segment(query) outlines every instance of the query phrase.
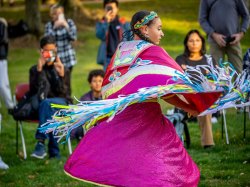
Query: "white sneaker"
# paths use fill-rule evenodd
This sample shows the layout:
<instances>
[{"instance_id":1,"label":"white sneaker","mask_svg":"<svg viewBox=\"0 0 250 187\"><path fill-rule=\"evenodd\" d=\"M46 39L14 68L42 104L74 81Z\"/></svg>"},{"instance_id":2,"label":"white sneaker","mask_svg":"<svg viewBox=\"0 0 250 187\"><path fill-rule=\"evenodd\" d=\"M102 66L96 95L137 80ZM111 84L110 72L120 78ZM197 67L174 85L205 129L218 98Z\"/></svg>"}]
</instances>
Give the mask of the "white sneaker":
<instances>
[{"instance_id":1,"label":"white sneaker","mask_svg":"<svg viewBox=\"0 0 250 187\"><path fill-rule=\"evenodd\" d=\"M212 125L213 124L218 122L217 118L216 117L212 117L211 120Z\"/></svg>"},{"instance_id":2,"label":"white sneaker","mask_svg":"<svg viewBox=\"0 0 250 187\"><path fill-rule=\"evenodd\" d=\"M0 169L5 169L3 170L9 169L9 167L6 163L5 164L2 160L0 156Z\"/></svg>"}]
</instances>

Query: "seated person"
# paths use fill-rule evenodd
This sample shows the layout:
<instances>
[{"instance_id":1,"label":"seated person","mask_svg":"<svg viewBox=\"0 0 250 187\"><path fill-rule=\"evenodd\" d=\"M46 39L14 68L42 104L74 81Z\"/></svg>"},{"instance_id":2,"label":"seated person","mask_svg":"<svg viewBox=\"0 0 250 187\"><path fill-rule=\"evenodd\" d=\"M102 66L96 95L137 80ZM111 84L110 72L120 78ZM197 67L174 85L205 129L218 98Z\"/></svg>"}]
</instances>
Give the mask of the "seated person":
<instances>
[{"instance_id":1,"label":"seated person","mask_svg":"<svg viewBox=\"0 0 250 187\"><path fill-rule=\"evenodd\" d=\"M103 80L104 76L104 71L102 70L93 70L89 73L88 78L88 80L90 87L91 90L83 95L82 97L81 95L80 101L93 101L100 100L102 99L101 90ZM79 140L83 137L84 133L83 134L83 129L81 126L75 129L71 132L71 138L75 138L78 140Z\"/></svg>"},{"instance_id":2,"label":"seated person","mask_svg":"<svg viewBox=\"0 0 250 187\"><path fill-rule=\"evenodd\" d=\"M40 57L37 64L30 68L30 94L37 94L40 101L38 112L39 119L39 123L38 128L48 120L52 118L50 117L55 113L57 109L51 107L51 103L66 105L72 102L69 92L69 69L65 68L61 61L57 55L57 50L55 38L52 36L46 36L41 39L40 44L41 51L40 52ZM37 139L37 143L33 152L31 156L39 159L43 159L46 155L45 144L45 139L49 138L48 149L50 159L54 157L59 158L60 156L58 144L52 133L48 134L41 133L37 128L35 138Z\"/></svg>"},{"instance_id":3,"label":"seated person","mask_svg":"<svg viewBox=\"0 0 250 187\"><path fill-rule=\"evenodd\" d=\"M183 70L186 70L187 66L207 65L208 63L208 58L212 57L210 56L205 55L206 52L205 47L205 40L198 30L192 30L187 33L187 34L184 40L184 53L176 58L176 62L181 66ZM197 117L201 132L201 143L204 148L208 148L209 147L214 146L214 142L213 137L211 120L212 116L211 114L207 114L209 115L199 116ZM216 64L213 58L212 60L214 67ZM209 73L204 71L203 74Z\"/></svg>"}]
</instances>

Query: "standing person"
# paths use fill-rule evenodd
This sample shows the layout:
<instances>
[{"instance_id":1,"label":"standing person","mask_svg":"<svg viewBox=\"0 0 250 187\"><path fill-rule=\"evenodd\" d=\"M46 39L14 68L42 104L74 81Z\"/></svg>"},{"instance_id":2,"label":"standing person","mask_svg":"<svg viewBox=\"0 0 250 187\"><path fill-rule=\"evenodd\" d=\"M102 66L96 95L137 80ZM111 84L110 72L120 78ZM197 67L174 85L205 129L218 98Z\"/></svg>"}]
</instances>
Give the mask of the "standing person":
<instances>
[{"instance_id":1,"label":"standing person","mask_svg":"<svg viewBox=\"0 0 250 187\"><path fill-rule=\"evenodd\" d=\"M176 58L176 62L181 66L184 71L187 69L187 66L191 66L194 67L200 65L207 65L209 64L208 60L213 58L210 56L206 55L206 49L205 40L198 30L190 30L185 37L184 42L184 53ZM201 132L201 144L204 148L208 148L209 147L214 146L214 142L213 137L211 120L212 116L211 114L207 114L209 115L199 116L197 117ZM213 61L213 65L215 66L216 64L214 60ZM206 74L209 72L204 72L202 73Z\"/></svg>"},{"instance_id":2,"label":"standing person","mask_svg":"<svg viewBox=\"0 0 250 187\"><path fill-rule=\"evenodd\" d=\"M52 115L57 111L56 108L52 108L51 104L59 104L66 105L72 102L70 97L69 90L69 69L65 68L57 55L56 39L52 36L44 36L40 41L40 46L41 50L37 65L34 65L30 70L30 95L37 94L40 101L39 108L39 122L38 129L43 124L47 122L47 120L51 119ZM35 137L37 139L37 143L33 152L31 156L39 159L43 159L47 154L45 148L45 140L49 137L48 150L50 158L59 158L60 154L59 147L56 139L51 132L47 135L37 130Z\"/></svg>"},{"instance_id":3,"label":"standing person","mask_svg":"<svg viewBox=\"0 0 250 187\"><path fill-rule=\"evenodd\" d=\"M102 70L100 70L96 69L98 70L93 70L89 73L88 78L89 85L90 87L90 91L81 96L80 101L94 101L101 100L102 98L101 89L103 81L104 75L104 71ZM73 130L71 134L71 138L75 138L78 140L82 139L83 135L84 135L83 128L82 126L79 127Z\"/></svg>"},{"instance_id":4,"label":"standing person","mask_svg":"<svg viewBox=\"0 0 250 187\"><path fill-rule=\"evenodd\" d=\"M14 104L12 100L9 82L8 73L8 65L7 61L8 53L8 43L7 22L4 18L0 18L0 96L1 98L5 103L7 109L12 110L14 106Z\"/></svg>"},{"instance_id":5,"label":"standing person","mask_svg":"<svg viewBox=\"0 0 250 187\"><path fill-rule=\"evenodd\" d=\"M69 175L84 181L98 184L116 186L135 186L139 187L156 186L197 186L199 181L199 170L186 151L173 126L163 115L159 104L155 98L146 102L140 102L136 104L130 105L117 115L110 121L102 121L88 131L66 163L65 168L65 172ZM103 97L111 100L137 92L139 88L151 87L176 83L171 79L174 72L182 73L183 71L180 67L161 47L157 46L164 35L162 29L162 24L161 20L155 12L143 11L139 11L132 17L131 26L134 36L134 40L120 43L108 67L104 78L102 90ZM184 109L193 114L197 114L200 108L203 110L215 101L219 96L215 96L211 101L207 96L207 102L196 105L196 101L203 99L197 94L190 97L185 97L187 102L174 95L163 97L166 101ZM101 115L105 111L99 111Z\"/></svg>"},{"instance_id":6,"label":"standing person","mask_svg":"<svg viewBox=\"0 0 250 187\"><path fill-rule=\"evenodd\" d=\"M245 0L201 0L199 14L199 21L201 26L208 36L208 41L210 45L210 53L215 59L218 64L220 59L225 60L225 55L227 56L228 60L234 67L238 73L242 71L242 51L241 47L240 42L247 30L249 26L249 13L244 1ZM239 16L241 19L240 21Z\"/></svg>"},{"instance_id":7,"label":"standing person","mask_svg":"<svg viewBox=\"0 0 250 187\"><path fill-rule=\"evenodd\" d=\"M2 99L5 103L6 107L9 111L10 112L13 110L14 104L11 97L11 93L10 88L8 74L8 65L7 61L8 53L8 37L7 28L8 26L7 22L4 18L0 17L0 93L1 101ZM5 164L1 158L0 156L0 169L7 169L9 168L7 164Z\"/></svg>"},{"instance_id":8,"label":"standing person","mask_svg":"<svg viewBox=\"0 0 250 187\"><path fill-rule=\"evenodd\" d=\"M105 71L110 62L111 58L115 52L116 48L123 38L123 36L122 38L124 32L128 32L130 30L130 26L128 22L123 18L120 18L118 14L119 8L118 9L119 4L118 0L104 0L104 2L103 6L105 11L105 15L101 21L96 23L96 34L97 38L101 40L101 42L105 45L104 50L99 50L98 53L98 57L103 60L101 60L103 64L104 68L104 72ZM131 38L128 36L123 40L128 40Z\"/></svg>"},{"instance_id":9,"label":"standing person","mask_svg":"<svg viewBox=\"0 0 250 187\"><path fill-rule=\"evenodd\" d=\"M50 9L50 15L52 20L48 22L45 26L45 36L51 35L55 37L56 41L57 49L57 53L64 66L70 70L70 79L73 68L73 66L77 63L75 51L71 43L77 40L77 29L72 19L66 19L64 16L64 8L58 4L54 4ZM70 88L70 95L71 93L71 86Z\"/></svg>"}]
</instances>

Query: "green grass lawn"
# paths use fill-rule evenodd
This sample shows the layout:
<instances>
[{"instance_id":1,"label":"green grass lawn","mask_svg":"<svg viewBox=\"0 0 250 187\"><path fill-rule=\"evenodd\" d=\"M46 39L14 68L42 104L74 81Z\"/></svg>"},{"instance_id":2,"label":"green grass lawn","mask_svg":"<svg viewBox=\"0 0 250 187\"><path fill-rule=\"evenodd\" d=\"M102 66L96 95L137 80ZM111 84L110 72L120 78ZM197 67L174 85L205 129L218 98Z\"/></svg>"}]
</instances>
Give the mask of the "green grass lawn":
<instances>
[{"instance_id":1,"label":"green grass lawn","mask_svg":"<svg viewBox=\"0 0 250 187\"><path fill-rule=\"evenodd\" d=\"M188 151L201 170L201 177L199 186L250 186L249 178L250 174L250 131L249 129L250 121L247 117L247 138L243 139L243 114L238 114L232 109L227 111L227 119L230 144L226 145L225 138L221 139L221 121L213 126L214 136L216 147L211 150L205 150L201 148L199 126L195 123L189 123L189 127L191 136L191 147ZM66 176L63 171L63 166L68 156L67 146L61 145L62 156L61 160L36 160L29 157L36 143L34 136L37 124L24 123L24 133L26 140L28 159L24 160L15 154L15 121L7 113L3 103L0 112L3 116L2 126L2 132L0 135L0 154L4 160L11 168L7 171L0 170L0 186L93 186L78 181ZM120 15L124 16L129 20L135 11L146 9L157 11L163 22L163 26L165 37L160 45L174 58L183 51L183 40L186 33L191 29L197 28L201 30L197 20L199 4L198 0L189 1L183 0L176 1L172 0L150 0L148 1L120 3ZM89 26L79 25L78 40L76 47L78 63L73 70L72 86L73 96L79 97L89 89L86 78L89 71L95 68L101 68L101 66L96 65L95 60L99 43L95 36L94 26ZM19 83L28 81L28 70L30 66L36 63L38 58L38 45L31 36L14 40L10 42L9 66L9 75L11 87L14 94L15 85ZM13 9L5 8L0 11L0 15L10 20L17 20L24 17L24 8L18 7ZM86 4L85 6L93 13L100 13L102 10L102 5L98 4ZM243 53L249 46L250 36L249 31L242 42ZM47 8L42 9L43 20L48 20L47 13ZM22 157L21 145L19 145L20 154ZM77 142L73 142L74 147Z\"/></svg>"}]
</instances>

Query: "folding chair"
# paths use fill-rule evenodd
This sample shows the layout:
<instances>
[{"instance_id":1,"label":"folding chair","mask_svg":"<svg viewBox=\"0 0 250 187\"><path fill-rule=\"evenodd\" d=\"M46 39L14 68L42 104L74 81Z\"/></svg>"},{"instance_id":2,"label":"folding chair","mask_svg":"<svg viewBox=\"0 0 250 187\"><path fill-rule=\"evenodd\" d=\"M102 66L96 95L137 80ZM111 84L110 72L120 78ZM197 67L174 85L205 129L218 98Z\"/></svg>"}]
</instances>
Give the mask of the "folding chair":
<instances>
[{"instance_id":1,"label":"folding chair","mask_svg":"<svg viewBox=\"0 0 250 187\"><path fill-rule=\"evenodd\" d=\"M39 123L39 121L37 120L16 120L16 154L18 154L18 127L19 125L21 139L22 143L23 152L24 156L24 159L28 158L27 157L26 147L25 140L23 132L23 128L22 127L23 123L22 122ZM17 102L21 100L25 94L25 93L29 91L29 84L27 83L21 83L16 86L15 95L15 101ZM69 154L72 154L72 151L70 138L69 137L68 144Z\"/></svg>"},{"instance_id":2,"label":"folding chair","mask_svg":"<svg viewBox=\"0 0 250 187\"><path fill-rule=\"evenodd\" d=\"M226 113L224 109L222 111L222 121L221 126L222 138L223 140L223 133L225 129L226 140L226 143L229 144L229 140L227 128L226 115ZM246 136L246 120L247 112L247 108L248 107L248 111L249 109L250 111L250 107L248 106L246 108L245 106L243 110L244 113L243 116L244 119L243 122L243 137L245 140ZM249 114L249 120L250 118L250 112Z\"/></svg>"}]
</instances>

